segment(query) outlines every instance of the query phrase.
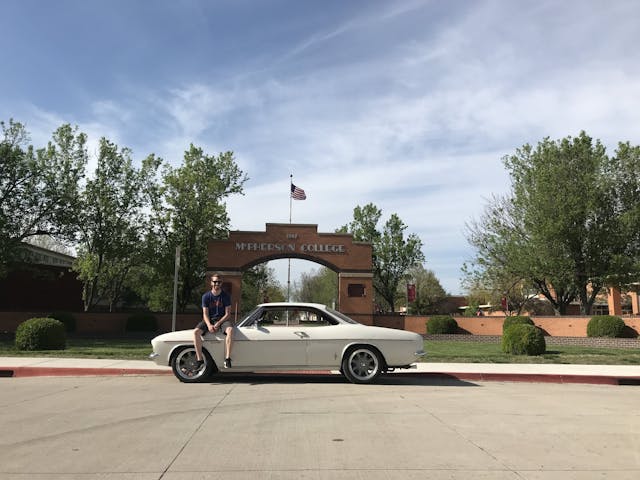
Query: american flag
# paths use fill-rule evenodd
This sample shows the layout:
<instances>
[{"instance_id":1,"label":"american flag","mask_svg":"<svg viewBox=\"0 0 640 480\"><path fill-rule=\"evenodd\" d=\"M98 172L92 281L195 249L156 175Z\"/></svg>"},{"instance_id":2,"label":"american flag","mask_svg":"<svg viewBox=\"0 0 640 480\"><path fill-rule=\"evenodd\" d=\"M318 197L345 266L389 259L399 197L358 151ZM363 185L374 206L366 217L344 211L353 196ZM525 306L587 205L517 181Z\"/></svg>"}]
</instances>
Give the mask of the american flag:
<instances>
[{"instance_id":1,"label":"american flag","mask_svg":"<svg viewBox=\"0 0 640 480\"><path fill-rule=\"evenodd\" d=\"M291 196L293 199L300 200L304 200L306 199L306 195L303 189L298 187L293 184L291 184Z\"/></svg>"}]
</instances>

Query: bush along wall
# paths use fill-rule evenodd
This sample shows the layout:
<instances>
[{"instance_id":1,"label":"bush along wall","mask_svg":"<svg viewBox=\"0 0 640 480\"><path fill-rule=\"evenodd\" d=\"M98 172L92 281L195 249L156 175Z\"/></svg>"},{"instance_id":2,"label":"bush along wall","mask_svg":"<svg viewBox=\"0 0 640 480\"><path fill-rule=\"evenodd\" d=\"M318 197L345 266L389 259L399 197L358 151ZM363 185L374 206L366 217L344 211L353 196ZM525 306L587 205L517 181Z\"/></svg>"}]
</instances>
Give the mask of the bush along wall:
<instances>
[{"instance_id":1,"label":"bush along wall","mask_svg":"<svg viewBox=\"0 0 640 480\"><path fill-rule=\"evenodd\" d=\"M156 332L158 329L157 320L155 316L149 313L141 313L135 314L127 318L125 330L128 332Z\"/></svg>"},{"instance_id":2,"label":"bush along wall","mask_svg":"<svg viewBox=\"0 0 640 480\"><path fill-rule=\"evenodd\" d=\"M46 316L49 318L52 318L61 321L65 326L65 331L68 333L76 331L76 320L75 316L71 313L67 312L59 312L54 312Z\"/></svg>"},{"instance_id":3,"label":"bush along wall","mask_svg":"<svg viewBox=\"0 0 640 480\"><path fill-rule=\"evenodd\" d=\"M625 324L621 317L609 315L602 315L598 316L593 316L587 325L587 337L598 337L621 338L624 336L625 328Z\"/></svg>"},{"instance_id":4,"label":"bush along wall","mask_svg":"<svg viewBox=\"0 0 640 480\"><path fill-rule=\"evenodd\" d=\"M504 318L503 327L503 335L507 328L513 325L525 324L534 326L534 323L529 316L508 316Z\"/></svg>"},{"instance_id":5,"label":"bush along wall","mask_svg":"<svg viewBox=\"0 0 640 480\"><path fill-rule=\"evenodd\" d=\"M428 334L453 334L457 333L458 329L458 325L456 321L450 316L444 315L436 315L431 317L426 324L426 330Z\"/></svg>"},{"instance_id":6,"label":"bush along wall","mask_svg":"<svg viewBox=\"0 0 640 480\"><path fill-rule=\"evenodd\" d=\"M66 347L66 342L65 325L58 320L50 318L32 318L20 324L16 330L15 341L15 345L18 350L34 351L39 350L64 350Z\"/></svg>"},{"instance_id":7,"label":"bush along wall","mask_svg":"<svg viewBox=\"0 0 640 480\"><path fill-rule=\"evenodd\" d=\"M517 355L540 355L546 352L546 343L542 331L533 325L524 323L514 324L507 327L504 332L502 338L502 352Z\"/></svg>"}]
</instances>

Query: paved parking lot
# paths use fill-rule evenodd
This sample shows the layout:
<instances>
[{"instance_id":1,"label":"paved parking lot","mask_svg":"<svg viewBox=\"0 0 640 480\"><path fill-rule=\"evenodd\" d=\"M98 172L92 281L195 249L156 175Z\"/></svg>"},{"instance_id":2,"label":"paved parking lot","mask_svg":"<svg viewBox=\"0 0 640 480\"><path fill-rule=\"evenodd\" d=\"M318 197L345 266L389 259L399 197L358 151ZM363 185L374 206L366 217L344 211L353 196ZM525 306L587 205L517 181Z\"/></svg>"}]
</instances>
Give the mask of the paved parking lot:
<instances>
[{"instance_id":1,"label":"paved parking lot","mask_svg":"<svg viewBox=\"0 0 640 480\"><path fill-rule=\"evenodd\" d=\"M404 375L384 378L379 385L351 385L338 376L252 376L230 375L217 384L182 385L172 376L117 376L0 378L0 479L117 479L121 480L252 479L548 479L640 479L640 386L474 382Z\"/></svg>"}]
</instances>

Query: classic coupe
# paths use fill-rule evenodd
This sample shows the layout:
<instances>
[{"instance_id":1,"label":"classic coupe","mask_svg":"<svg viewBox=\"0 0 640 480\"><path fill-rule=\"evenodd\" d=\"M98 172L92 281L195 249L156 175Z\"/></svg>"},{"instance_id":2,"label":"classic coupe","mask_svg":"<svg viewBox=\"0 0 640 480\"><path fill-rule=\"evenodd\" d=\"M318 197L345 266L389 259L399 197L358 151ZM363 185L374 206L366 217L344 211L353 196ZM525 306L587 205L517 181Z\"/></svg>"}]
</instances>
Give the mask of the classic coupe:
<instances>
[{"instance_id":1,"label":"classic coupe","mask_svg":"<svg viewBox=\"0 0 640 480\"><path fill-rule=\"evenodd\" d=\"M339 370L350 382L362 384L374 382L381 373L412 367L413 363L425 354L423 337L416 333L381 327L366 326L335 310L321 304L281 302L260 304L239 322L234 330L232 353L233 367L224 371L239 372L322 370ZM158 365L171 366L174 374L182 382L200 382L208 379L224 361L224 333L205 333L203 344L204 364L198 365L193 344L193 330L183 330L159 335L151 341L153 352L149 357Z\"/></svg>"}]
</instances>

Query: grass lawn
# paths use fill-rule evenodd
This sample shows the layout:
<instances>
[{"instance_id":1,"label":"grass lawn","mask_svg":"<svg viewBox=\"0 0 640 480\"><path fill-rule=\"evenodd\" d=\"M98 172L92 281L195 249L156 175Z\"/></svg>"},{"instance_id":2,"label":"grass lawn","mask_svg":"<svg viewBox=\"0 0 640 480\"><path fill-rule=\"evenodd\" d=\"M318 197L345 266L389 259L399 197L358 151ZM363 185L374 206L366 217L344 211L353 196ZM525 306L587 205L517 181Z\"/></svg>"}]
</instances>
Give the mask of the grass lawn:
<instances>
[{"instance_id":1,"label":"grass lawn","mask_svg":"<svg viewBox=\"0 0 640 480\"><path fill-rule=\"evenodd\" d=\"M539 356L521 356L502 353L500 343L455 342L437 341L425 341L425 349L427 353L421 361L426 362L453 363L542 363L612 365L640 365L640 349L621 349L594 347L547 345L547 352Z\"/></svg>"},{"instance_id":2,"label":"grass lawn","mask_svg":"<svg viewBox=\"0 0 640 480\"><path fill-rule=\"evenodd\" d=\"M620 349L548 345L546 354L539 356L518 356L502 353L500 343L425 341L426 354L421 361L426 362L453 363L550 363L573 364L630 365L640 365L640 349ZM151 352L150 339L102 339L68 338L66 350L42 351L16 351L13 339L0 338L0 356L70 357L145 360Z\"/></svg>"},{"instance_id":3,"label":"grass lawn","mask_svg":"<svg viewBox=\"0 0 640 480\"><path fill-rule=\"evenodd\" d=\"M52 357L88 358L109 359L146 360L152 351L150 339L97 339L75 338L67 338L66 350L19 351L15 348L15 344L13 340L5 339L0 339L0 356Z\"/></svg>"}]
</instances>

